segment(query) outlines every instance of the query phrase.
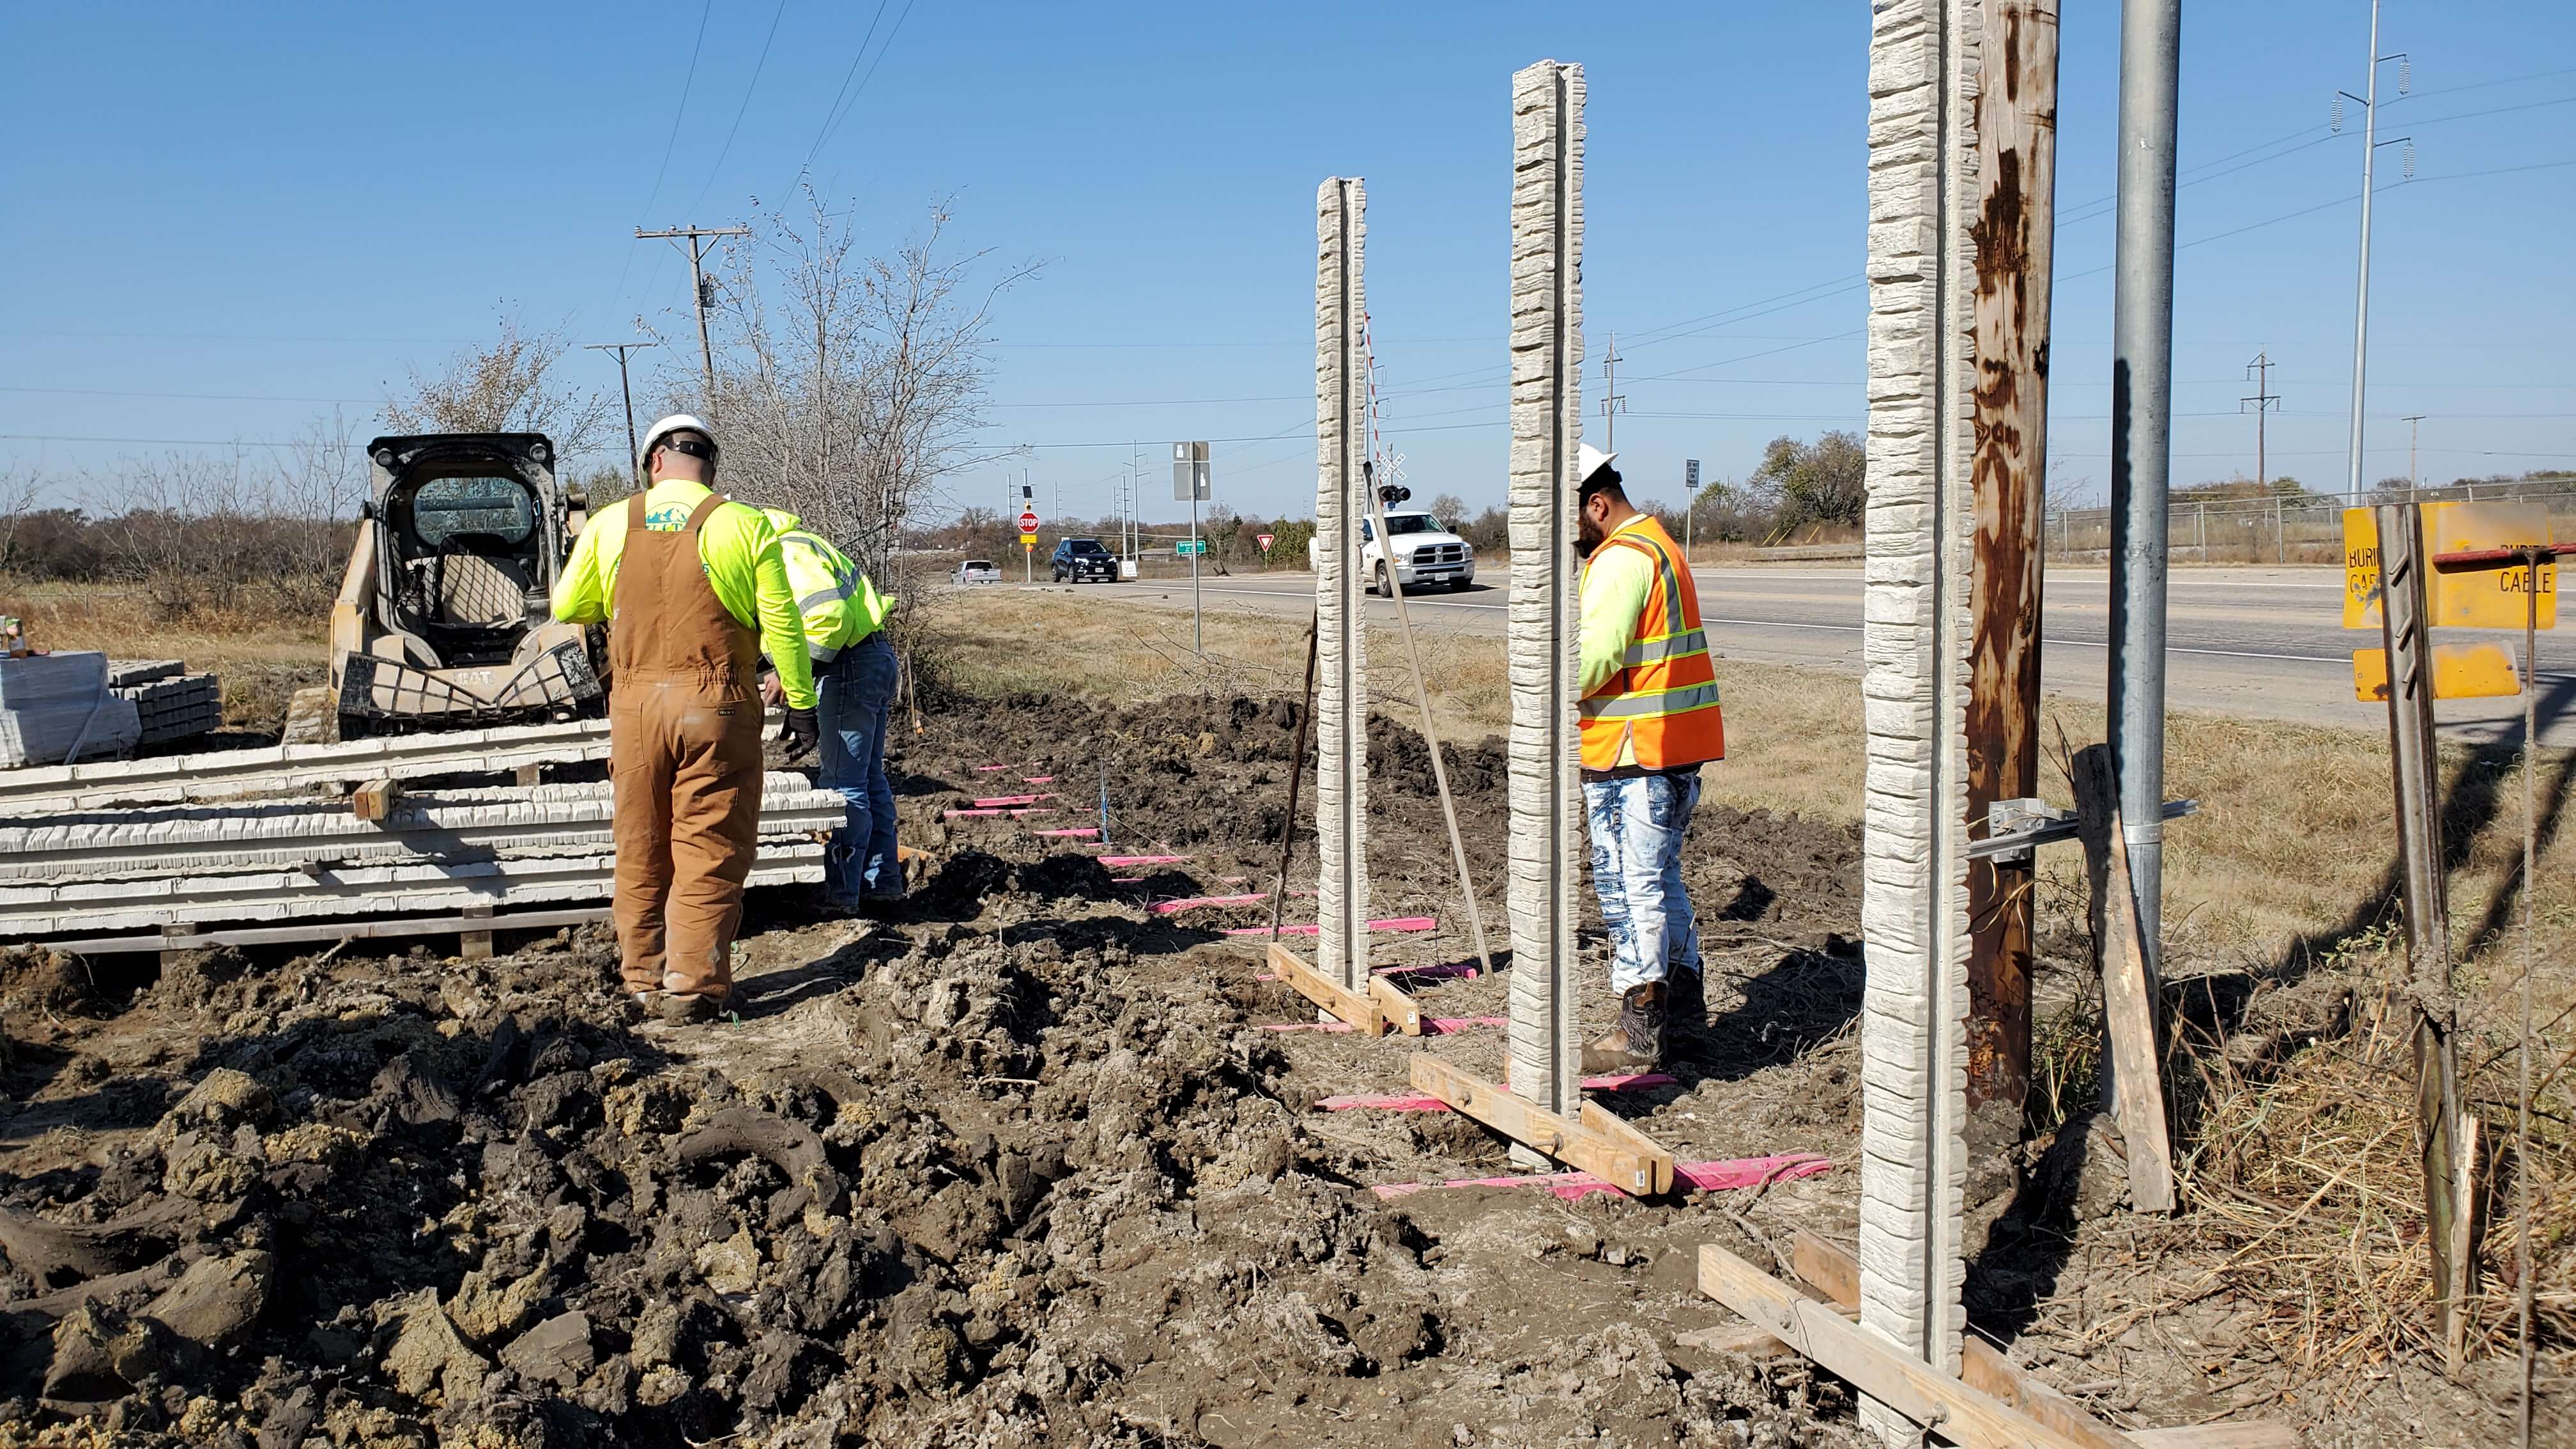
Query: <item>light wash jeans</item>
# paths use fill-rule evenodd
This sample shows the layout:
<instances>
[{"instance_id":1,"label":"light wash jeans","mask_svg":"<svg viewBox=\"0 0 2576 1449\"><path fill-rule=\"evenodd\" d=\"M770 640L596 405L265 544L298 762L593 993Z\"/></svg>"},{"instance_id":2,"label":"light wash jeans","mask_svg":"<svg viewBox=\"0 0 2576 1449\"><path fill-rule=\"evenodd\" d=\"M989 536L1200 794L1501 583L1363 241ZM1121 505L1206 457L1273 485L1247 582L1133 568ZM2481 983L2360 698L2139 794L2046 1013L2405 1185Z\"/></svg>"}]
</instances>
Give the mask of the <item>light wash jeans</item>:
<instances>
[{"instance_id":1,"label":"light wash jeans","mask_svg":"<svg viewBox=\"0 0 2576 1449\"><path fill-rule=\"evenodd\" d=\"M1680 860L1684 839L1701 792L1700 772L1696 769L1583 782L1591 849L1593 883L1613 952L1610 983L1620 995L1641 984L1664 981L1672 968L1699 970L1700 960L1694 912L1683 882Z\"/></svg>"},{"instance_id":2,"label":"light wash jeans","mask_svg":"<svg viewBox=\"0 0 2576 1449\"><path fill-rule=\"evenodd\" d=\"M827 855L824 894L827 903L849 907L867 897L902 893L903 877L897 850L894 797L884 763L885 739L898 676L898 658L881 631L844 650L816 675L820 760L819 787L838 791L846 800L844 825L835 831Z\"/></svg>"}]
</instances>

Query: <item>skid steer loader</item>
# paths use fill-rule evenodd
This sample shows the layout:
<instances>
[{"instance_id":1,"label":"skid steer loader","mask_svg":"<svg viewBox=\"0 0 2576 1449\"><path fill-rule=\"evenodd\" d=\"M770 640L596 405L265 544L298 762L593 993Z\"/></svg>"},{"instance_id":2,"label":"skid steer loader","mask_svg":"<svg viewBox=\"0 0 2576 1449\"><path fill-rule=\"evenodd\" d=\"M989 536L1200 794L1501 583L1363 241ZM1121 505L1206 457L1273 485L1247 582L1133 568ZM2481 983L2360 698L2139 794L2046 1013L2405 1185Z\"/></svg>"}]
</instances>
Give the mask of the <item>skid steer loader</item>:
<instances>
[{"instance_id":1,"label":"skid steer loader","mask_svg":"<svg viewBox=\"0 0 2576 1449\"><path fill-rule=\"evenodd\" d=\"M551 619L548 596L584 518L583 499L557 488L550 440L532 432L377 437L368 446L373 482L331 618L332 684L340 736L597 715L605 705L599 660L591 631Z\"/></svg>"}]
</instances>

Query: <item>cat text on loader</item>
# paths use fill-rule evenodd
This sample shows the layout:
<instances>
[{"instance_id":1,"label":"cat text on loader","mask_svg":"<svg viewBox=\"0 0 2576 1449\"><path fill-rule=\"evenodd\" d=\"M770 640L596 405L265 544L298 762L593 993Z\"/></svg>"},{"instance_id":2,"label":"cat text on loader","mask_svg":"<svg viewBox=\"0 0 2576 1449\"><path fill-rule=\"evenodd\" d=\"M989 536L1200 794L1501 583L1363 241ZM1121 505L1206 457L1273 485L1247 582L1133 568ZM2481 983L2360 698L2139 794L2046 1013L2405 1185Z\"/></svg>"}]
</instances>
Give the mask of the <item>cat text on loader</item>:
<instances>
[{"instance_id":1,"label":"cat text on loader","mask_svg":"<svg viewBox=\"0 0 2576 1449\"><path fill-rule=\"evenodd\" d=\"M548 595L584 518L581 498L557 489L549 439L533 433L459 433L375 438L368 447L373 482L331 618L332 684L341 735L598 714L604 697L597 655L584 628L551 620Z\"/></svg>"}]
</instances>

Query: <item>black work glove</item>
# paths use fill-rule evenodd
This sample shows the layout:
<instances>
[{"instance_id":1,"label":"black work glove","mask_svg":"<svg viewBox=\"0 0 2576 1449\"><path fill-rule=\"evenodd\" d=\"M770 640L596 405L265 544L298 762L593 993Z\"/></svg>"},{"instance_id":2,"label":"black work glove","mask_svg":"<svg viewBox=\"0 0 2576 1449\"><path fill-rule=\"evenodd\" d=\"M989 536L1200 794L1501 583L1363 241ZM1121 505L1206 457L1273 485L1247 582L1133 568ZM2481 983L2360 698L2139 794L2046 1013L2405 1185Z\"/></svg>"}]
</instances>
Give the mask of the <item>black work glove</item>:
<instances>
[{"instance_id":1,"label":"black work glove","mask_svg":"<svg viewBox=\"0 0 2576 1449\"><path fill-rule=\"evenodd\" d=\"M781 739L787 744L786 758L792 762L815 748L819 740L819 722L814 708L790 708L786 712Z\"/></svg>"}]
</instances>

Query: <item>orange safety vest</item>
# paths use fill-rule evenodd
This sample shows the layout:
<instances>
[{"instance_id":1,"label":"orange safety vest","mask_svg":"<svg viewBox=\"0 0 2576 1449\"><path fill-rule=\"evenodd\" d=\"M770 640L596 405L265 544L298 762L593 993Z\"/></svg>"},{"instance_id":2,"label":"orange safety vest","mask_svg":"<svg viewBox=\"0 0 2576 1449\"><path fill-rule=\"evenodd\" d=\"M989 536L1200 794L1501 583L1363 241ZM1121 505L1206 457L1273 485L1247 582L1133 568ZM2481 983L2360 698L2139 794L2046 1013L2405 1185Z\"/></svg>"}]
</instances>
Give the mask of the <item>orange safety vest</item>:
<instances>
[{"instance_id":1,"label":"orange safety vest","mask_svg":"<svg viewBox=\"0 0 2576 1449\"><path fill-rule=\"evenodd\" d=\"M1693 576L1679 564L1680 548L1650 515L1610 536L1601 548L1628 547L1648 554L1657 576L1641 611L1636 638L1625 651L1621 667L1594 693L1579 702L1581 766L1605 771L1621 764L1623 741L1632 746L1635 764L1650 770L1682 767L1725 757L1725 744L1719 690L1704 633Z\"/></svg>"}]
</instances>

